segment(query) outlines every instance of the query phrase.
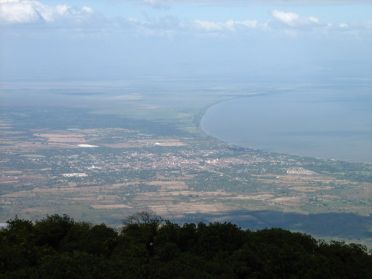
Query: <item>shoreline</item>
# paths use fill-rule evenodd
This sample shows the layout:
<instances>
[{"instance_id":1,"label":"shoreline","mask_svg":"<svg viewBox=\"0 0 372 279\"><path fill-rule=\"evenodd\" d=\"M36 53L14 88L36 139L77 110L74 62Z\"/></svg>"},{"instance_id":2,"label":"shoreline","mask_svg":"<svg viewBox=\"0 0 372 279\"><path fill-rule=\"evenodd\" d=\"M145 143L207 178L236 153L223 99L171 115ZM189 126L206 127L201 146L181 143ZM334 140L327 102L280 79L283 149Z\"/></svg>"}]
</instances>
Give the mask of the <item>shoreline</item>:
<instances>
[{"instance_id":1,"label":"shoreline","mask_svg":"<svg viewBox=\"0 0 372 279\"><path fill-rule=\"evenodd\" d=\"M203 109L198 114L195 119L199 133L204 137L210 138L228 146L232 147L241 148L254 151L270 154L282 155L298 157L303 158L308 158L317 160L328 161L334 161L360 164L364 164L371 165L372 163L368 161L352 160L341 159L329 157L319 157L311 155L305 155L293 153L266 150L262 148L258 148L250 146L246 146L233 143L229 142L209 133L204 129L203 129L201 124L203 118L210 109L220 104L240 99L245 99L257 96L267 95L280 94L281 93L269 93L256 93L249 95L232 96L223 100L219 100L207 106Z\"/></svg>"}]
</instances>

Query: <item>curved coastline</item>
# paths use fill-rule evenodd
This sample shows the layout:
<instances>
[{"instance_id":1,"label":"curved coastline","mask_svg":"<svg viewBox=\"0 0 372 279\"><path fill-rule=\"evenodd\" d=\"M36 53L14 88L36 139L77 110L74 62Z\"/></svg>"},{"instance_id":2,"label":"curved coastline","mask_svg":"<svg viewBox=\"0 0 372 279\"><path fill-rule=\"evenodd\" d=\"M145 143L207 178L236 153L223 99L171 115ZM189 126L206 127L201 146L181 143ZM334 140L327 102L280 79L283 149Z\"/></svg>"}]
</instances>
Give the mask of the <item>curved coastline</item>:
<instances>
[{"instance_id":1,"label":"curved coastline","mask_svg":"<svg viewBox=\"0 0 372 279\"><path fill-rule=\"evenodd\" d=\"M211 109L221 104L232 101L241 99L245 99L255 97L257 96L271 94L266 92L264 93L257 93L249 95L234 96L227 98L223 100L219 100L208 105L201 110L195 117L195 124L198 125L198 129L200 133L204 136L211 138L229 146L243 148L263 152L269 152L264 150L259 148L256 148L248 146L244 146L229 142L217 136L211 134L202 127L202 121L204 117L208 112ZM278 153L276 152L270 152L268 153Z\"/></svg>"},{"instance_id":2,"label":"curved coastline","mask_svg":"<svg viewBox=\"0 0 372 279\"><path fill-rule=\"evenodd\" d=\"M220 104L231 101L241 99L245 99L254 97L258 96L262 96L272 94L274 93L263 92L261 93L256 93L244 95L236 95L226 96L226 98L221 100L218 100L209 104L202 109L200 111L196 116L195 114L195 120L194 120L200 131L206 135L208 135L201 126L201 121L203 117L204 117L208 110ZM210 136L214 138L216 137L212 136Z\"/></svg>"},{"instance_id":3,"label":"curved coastline","mask_svg":"<svg viewBox=\"0 0 372 279\"><path fill-rule=\"evenodd\" d=\"M271 95L276 95L272 93L263 92L250 95L232 96L232 97L217 101L211 104L201 111L195 119L198 123L198 129L203 135L218 141L229 146L233 147L244 148L248 150L252 150L260 152L275 154L280 154L305 158L310 158L324 160L332 160L349 162L358 163L362 163L371 164L372 162L366 160L352 159L346 158L341 158L337 156L319 156L314 154L308 153L306 154L299 152L300 153L283 151L277 149L275 150L268 150L263 147L250 145L240 144L230 141L210 132L202 125L203 119L210 110L222 104L241 99L243 100L254 97L260 96ZM303 149L306 150L306 148Z\"/></svg>"}]
</instances>

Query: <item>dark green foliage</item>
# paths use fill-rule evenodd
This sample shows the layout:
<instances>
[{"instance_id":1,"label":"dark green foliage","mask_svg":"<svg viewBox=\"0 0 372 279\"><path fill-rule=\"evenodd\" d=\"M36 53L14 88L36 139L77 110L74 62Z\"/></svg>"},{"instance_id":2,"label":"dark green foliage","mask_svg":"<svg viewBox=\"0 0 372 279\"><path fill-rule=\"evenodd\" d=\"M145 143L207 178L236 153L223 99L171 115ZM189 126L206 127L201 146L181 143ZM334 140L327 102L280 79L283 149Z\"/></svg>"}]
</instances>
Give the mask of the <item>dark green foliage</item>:
<instances>
[{"instance_id":1,"label":"dark green foliage","mask_svg":"<svg viewBox=\"0 0 372 279\"><path fill-rule=\"evenodd\" d=\"M243 230L231 223L191 224L179 225L145 213L140 213L128 219L121 230L117 231L104 225L93 225L82 222L77 222L67 216L53 215L35 223L25 220L15 219L8 222L8 227L0 231L0 278L69 278L204 278L269 278L320 278L372 278L372 257L363 246L338 242L329 242L318 241L307 235L279 229L268 229L257 231Z\"/></svg>"}]
</instances>

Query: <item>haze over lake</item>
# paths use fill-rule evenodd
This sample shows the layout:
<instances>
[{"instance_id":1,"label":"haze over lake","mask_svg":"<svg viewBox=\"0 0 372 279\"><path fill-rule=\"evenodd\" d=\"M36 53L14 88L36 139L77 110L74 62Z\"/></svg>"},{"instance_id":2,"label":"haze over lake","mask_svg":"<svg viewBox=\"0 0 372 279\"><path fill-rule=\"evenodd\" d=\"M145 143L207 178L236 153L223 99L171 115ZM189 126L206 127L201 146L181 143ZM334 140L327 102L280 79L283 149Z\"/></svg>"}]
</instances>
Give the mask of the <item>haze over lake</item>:
<instances>
[{"instance_id":1,"label":"haze over lake","mask_svg":"<svg viewBox=\"0 0 372 279\"><path fill-rule=\"evenodd\" d=\"M354 83L353 86L343 87L330 87L322 88L290 90L286 92L263 93L247 98L238 98L215 105L208 109L201 122L202 129L208 134L231 144L260 149L267 151L324 158L332 158L341 160L354 161L372 162L372 94L371 85L357 87Z\"/></svg>"}]
</instances>

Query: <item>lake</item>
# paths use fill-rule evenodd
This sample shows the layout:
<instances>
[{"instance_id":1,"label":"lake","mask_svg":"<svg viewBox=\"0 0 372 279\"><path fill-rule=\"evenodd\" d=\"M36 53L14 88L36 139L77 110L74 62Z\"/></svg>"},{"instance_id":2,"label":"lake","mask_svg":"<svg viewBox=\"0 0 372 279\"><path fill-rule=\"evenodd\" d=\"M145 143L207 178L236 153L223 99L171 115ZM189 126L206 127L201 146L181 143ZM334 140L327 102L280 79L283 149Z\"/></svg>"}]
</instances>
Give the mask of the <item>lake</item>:
<instances>
[{"instance_id":1,"label":"lake","mask_svg":"<svg viewBox=\"0 0 372 279\"><path fill-rule=\"evenodd\" d=\"M287 92L259 93L251 97L237 98L214 105L207 110L201 121L201 128L208 134L231 144L258 149L271 152L275 152L314 157L352 161L372 162L372 89L368 85L357 89L350 87L334 88L330 87L311 89L292 90Z\"/></svg>"}]
</instances>

